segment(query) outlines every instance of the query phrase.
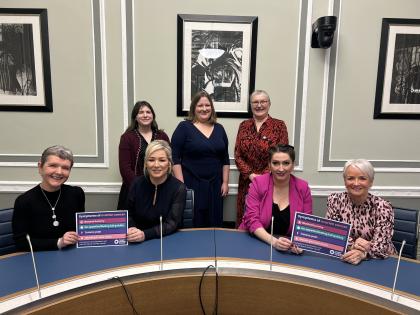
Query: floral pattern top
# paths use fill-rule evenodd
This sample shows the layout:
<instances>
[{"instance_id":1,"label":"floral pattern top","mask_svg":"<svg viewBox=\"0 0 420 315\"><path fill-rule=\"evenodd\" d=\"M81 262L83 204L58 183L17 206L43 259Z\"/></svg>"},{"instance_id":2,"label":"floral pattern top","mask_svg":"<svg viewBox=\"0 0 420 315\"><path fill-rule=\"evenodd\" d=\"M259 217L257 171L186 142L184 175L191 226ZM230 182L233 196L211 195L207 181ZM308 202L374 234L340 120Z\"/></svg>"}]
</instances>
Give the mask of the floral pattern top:
<instances>
[{"instance_id":1,"label":"floral pattern top","mask_svg":"<svg viewBox=\"0 0 420 315\"><path fill-rule=\"evenodd\" d=\"M269 116L257 132L254 119L252 118L244 121L240 124L236 140L234 153L235 157L235 162L240 173L238 185L237 210L237 226L241 224L245 202L245 198L250 184L249 175L253 173L261 175L268 172L268 163L269 156L268 149L272 146L278 144L288 144L288 134L286 125L284 121L273 118Z\"/></svg>"},{"instance_id":2,"label":"floral pattern top","mask_svg":"<svg viewBox=\"0 0 420 315\"><path fill-rule=\"evenodd\" d=\"M355 205L352 201L347 192L341 193L334 193L329 196L327 202L327 218L352 224L350 234L348 245L350 249L357 238L362 238L372 243L367 257L378 258L384 258L396 253L392 240L394 224L394 217L392 205L387 201L377 196L369 194L365 202L360 205Z\"/></svg>"}]
</instances>

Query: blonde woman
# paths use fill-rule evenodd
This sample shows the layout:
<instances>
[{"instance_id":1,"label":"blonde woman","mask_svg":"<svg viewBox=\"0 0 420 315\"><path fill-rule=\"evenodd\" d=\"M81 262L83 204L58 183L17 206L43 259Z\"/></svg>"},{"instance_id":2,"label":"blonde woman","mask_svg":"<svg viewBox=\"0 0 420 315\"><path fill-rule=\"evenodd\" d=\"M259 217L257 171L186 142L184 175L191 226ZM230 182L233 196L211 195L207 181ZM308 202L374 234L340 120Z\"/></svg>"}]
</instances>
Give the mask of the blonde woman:
<instances>
[{"instance_id":1,"label":"blonde woman","mask_svg":"<svg viewBox=\"0 0 420 315\"><path fill-rule=\"evenodd\" d=\"M352 224L347 253L343 255L342 259L347 262L353 264L359 264L363 259L374 258L384 258L396 253L392 240L394 221L393 209L391 204L387 201L377 196L370 194L369 191L373 183L374 177L374 169L371 163L364 159L356 159L346 162L343 169L343 175L346 192L338 193L334 193L329 196L327 202L327 218Z\"/></svg>"},{"instance_id":2,"label":"blonde woman","mask_svg":"<svg viewBox=\"0 0 420 315\"><path fill-rule=\"evenodd\" d=\"M163 140L155 140L148 145L145 153L144 176L136 178L131 188L128 199L129 225L127 236L128 242L141 242L149 239L158 238L160 235L160 216L162 216L163 228L162 234L167 235L173 233L181 226L185 204L186 194L186 189L184 184L172 175L172 166L173 166L171 149L168 143Z\"/></svg>"}]
</instances>

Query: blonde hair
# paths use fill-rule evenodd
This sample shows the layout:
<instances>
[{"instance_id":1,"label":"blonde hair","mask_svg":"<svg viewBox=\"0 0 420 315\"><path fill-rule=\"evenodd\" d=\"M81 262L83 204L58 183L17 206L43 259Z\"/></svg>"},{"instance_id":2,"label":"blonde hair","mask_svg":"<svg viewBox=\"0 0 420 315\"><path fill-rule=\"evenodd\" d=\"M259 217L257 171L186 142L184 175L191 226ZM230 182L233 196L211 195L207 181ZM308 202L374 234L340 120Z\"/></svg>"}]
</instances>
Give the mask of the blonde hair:
<instances>
[{"instance_id":1,"label":"blonde hair","mask_svg":"<svg viewBox=\"0 0 420 315\"><path fill-rule=\"evenodd\" d=\"M346 162L343 168L343 178L345 178L347 169L348 167L353 166L357 168L362 172L367 175L371 182L373 182L375 172L373 166L368 160L364 159L353 159Z\"/></svg>"},{"instance_id":2,"label":"blonde hair","mask_svg":"<svg viewBox=\"0 0 420 315\"><path fill-rule=\"evenodd\" d=\"M146 165L148 159L149 159L150 155L159 150L163 150L166 154L167 157L169 161L168 174L172 173L173 160L172 159L172 151L170 146L168 142L164 140L153 140L147 147L145 153L144 168L143 168L145 176L149 176Z\"/></svg>"}]
</instances>

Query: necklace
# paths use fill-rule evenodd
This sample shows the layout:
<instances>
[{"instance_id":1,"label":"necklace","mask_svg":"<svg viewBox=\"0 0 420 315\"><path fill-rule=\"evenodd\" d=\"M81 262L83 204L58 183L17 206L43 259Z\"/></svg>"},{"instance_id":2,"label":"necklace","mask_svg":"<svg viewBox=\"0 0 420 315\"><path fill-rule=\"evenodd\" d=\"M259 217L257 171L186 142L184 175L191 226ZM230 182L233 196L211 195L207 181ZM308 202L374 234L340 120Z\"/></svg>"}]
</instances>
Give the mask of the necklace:
<instances>
[{"instance_id":1,"label":"necklace","mask_svg":"<svg viewBox=\"0 0 420 315\"><path fill-rule=\"evenodd\" d=\"M49 205L52 211L53 226L58 227L59 225L59 221L57 219L55 212L55 210L61 195L61 188L60 188L58 197L54 205L55 206L52 206L43 189L40 186L41 190L41 191Z\"/></svg>"}]
</instances>

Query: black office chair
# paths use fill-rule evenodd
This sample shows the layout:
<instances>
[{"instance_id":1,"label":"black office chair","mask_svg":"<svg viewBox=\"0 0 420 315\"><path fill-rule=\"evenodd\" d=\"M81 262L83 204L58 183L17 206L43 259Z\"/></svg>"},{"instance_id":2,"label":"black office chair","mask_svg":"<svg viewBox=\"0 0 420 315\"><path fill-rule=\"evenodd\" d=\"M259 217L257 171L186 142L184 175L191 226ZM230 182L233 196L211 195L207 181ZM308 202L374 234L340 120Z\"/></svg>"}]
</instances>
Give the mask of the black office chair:
<instances>
[{"instance_id":1,"label":"black office chair","mask_svg":"<svg viewBox=\"0 0 420 315\"><path fill-rule=\"evenodd\" d=\"M0 209L0 256L12 253L16 251L15 243L13 239L12 226L13 207L8 209Z\"/></svg>"},{"instance_id":2,"label":"black office chair","mask_svg":"<svg viewBox=\"0 0 420 315\"><path fill-rule=\"evenodd\" d=\"M192 228L193 226L194 203L194 191L191 189L187 189L186 198L186 202L183 215L183 228Z\"/></svg>"},{"instance_id":3,"label":"black office chair","mask_svg":"<svg viewBox=\"0 0 420 315\"><path fill-rule=\"evenodd\" d=\"M402 241L406 239L406 244L401 255L408 258L417 259L418 228L419 220L419 210L409 209L394 207L394 234L392 240L398 252L399 252L401 245Z\"/></svg>"}]
</instances>

